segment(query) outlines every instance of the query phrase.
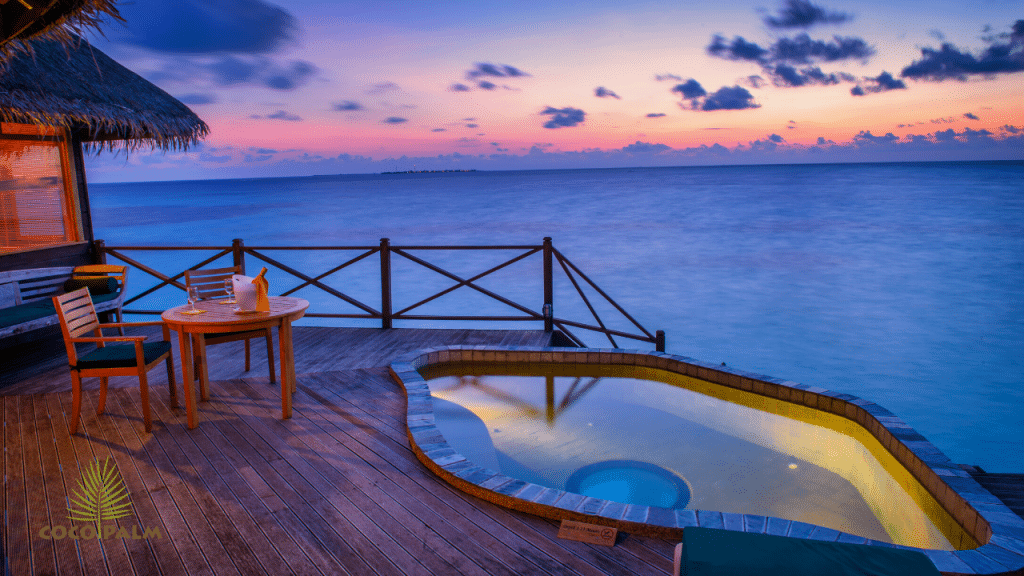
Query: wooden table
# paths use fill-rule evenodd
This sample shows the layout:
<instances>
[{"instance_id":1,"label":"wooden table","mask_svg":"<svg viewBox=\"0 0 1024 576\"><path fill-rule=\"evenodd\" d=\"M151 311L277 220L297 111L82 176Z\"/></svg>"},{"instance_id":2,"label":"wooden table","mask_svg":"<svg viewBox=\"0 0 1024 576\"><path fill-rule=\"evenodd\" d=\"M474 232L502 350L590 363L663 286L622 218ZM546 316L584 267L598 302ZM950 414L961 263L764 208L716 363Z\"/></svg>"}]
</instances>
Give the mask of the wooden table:
<instances>
[{"instance_id":1,"label":"wooden table","mask_svg":"<svg viewBox=\"0 0 1024 576\"><path fill-rule=\"evenodd\" d=\"M288 297L270 297L270 312L236 313L235 306L222 304L220 300L208 300L197 302L196 307L206 313L191 315L181 313L189 307L182 305L163 312L162 319L178 335L184 386L185 400L189 430L196 427L196 405L194 389L193 345L200 372L201 400L208 401L208 376L204 334L221 333L252 330L277 326L278 333L282 412L282 418L291 418L292 405L291 400L295 390L295 374L291 330L291 323L304 315L310 303L303 299Z\"/></svg>"}]
</instances>

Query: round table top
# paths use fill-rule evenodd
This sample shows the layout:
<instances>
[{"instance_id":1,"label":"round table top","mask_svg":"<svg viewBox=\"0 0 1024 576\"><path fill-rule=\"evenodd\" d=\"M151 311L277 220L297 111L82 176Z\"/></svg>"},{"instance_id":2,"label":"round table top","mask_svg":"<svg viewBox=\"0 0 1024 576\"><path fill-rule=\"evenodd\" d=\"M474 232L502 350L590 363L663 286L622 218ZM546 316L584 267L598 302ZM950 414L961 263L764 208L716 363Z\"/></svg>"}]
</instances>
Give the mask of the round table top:
<instances>
[{"instance_id":1,"label":"round table top","mask_svg":"<svg viewBox=\"0 0 1024 576\"><path fill-rule=\"evenodd\" d=\"M293 321L302 317L309 305L309 301L299 298L277 296L269 298L271 311L255 312L238 312L235 304L223 304L223 299L211 299L197 302L195 307L205 313L191 315L182 313L189 308L188 303L162 312L161 319L168 324L185 328L202 328L204 332L237 330L265 323L274 324L284 319Z\"/></svg>"}]
</instances>

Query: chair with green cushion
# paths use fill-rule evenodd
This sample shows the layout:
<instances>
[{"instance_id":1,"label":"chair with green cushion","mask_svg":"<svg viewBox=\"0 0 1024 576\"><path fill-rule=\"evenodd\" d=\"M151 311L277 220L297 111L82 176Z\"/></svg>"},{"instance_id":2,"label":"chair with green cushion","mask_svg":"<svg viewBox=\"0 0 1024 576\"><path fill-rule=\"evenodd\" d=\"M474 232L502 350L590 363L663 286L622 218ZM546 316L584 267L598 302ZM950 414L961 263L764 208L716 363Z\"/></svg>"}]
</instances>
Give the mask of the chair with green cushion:
<instances>
[{"instance_id":1,"label":"chair with green cushion","mask_svg":"<svg viewBox=\"0 0 1024 576\"><path fill-rule=\"evenodd\" d=\"M53 305L58 314L66 346L73 385L73 398L70 428L72 435L77 431L81 407L82 377L101 377L101 388L97 412L98 416L104 412L109 377L137 375L139 379L145 431L150 432L152 427L148 388L147 372L161 361L165 361L170 391L171 405L177 407L177 400L171 351L170 332L164 322L144 322L100 324L88 288L84 287L53 298ZM146 336L123 336L103 337L102 328L117 328L149 325L163 325L163 342L144 343ZM75 345L93 343L97 345L96 349L80 356Z\"/></svg>"},{"instance_id":2,"label":"chair with green cushion","mask_svg":"<svg viewBox=\"0 0 1024 576\"><path fill-rule=\"evenodd\" d=\"M683 542L676 547L674 569L675 576L745 576L755 574L761 576L865 576L939 576L939 572L926 555L919 551L848 543L832 542L700 527L685 527L683 533Z\"/></svg>"},{"instance_id":3,"label":"chair with green cushion","mask_svg":"<svg viewBox=\"0 0 1024 576\"><path fill-rule=\"evenodd\" d=\"M227 295L224 282L231 279L234 274L242 274L241 265L227 268L190 270L185 271L186 287L197 287L200 300L219 300L225 303ZM275 376L273 350L273 341L270 327L253 330L224 333L208 334L204 335L205 345L214 345L227 342L244 341L245 353L245 372L250 371L250 339L255 338L263 338L266 342L269 379L272 384L276 382ZM202 399L206 401L207 391L207 383L198 362L193 362L196 372L195 377L201 379L201 391Z\"/></svg>"},{"instance_id":4,"label":"chair with green cushion","mask_svg":"<svg viewBox=\"0 0 1024 576\"><path fill-rule=\"evenodd\" d=\"M127 266L102 264L76 266L72 272L71 278L65 282L64 287L65 294L83 287L87 287L94 304L114 300L118 301L115 311L117 323L124 323L122 307L126 292L126 286ZM124 335L123 327L120 327L119 334Z\"/></svg>"}]
</instances>

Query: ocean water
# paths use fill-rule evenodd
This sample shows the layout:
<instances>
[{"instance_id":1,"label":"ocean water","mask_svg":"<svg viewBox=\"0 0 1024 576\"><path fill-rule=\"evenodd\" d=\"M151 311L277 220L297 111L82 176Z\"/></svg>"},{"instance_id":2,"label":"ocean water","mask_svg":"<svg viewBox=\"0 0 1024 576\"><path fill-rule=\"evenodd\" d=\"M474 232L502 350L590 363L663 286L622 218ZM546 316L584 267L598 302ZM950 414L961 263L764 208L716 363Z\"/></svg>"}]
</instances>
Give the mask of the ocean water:
<instances>
[{"instance_id":1,"label":"ocean water","mask_svg":"<svg viewBox=\"0 0 1024 576\"><path fill-rule=\"evenodd\" d=\"M544 236L646 328L666 330L669 352L857 395L883 405L923 434L956 462L977 464L990 471L1024 471L1024 163L926 163L657 168L343 176L90 185L95 236L112 245L226 245L241 237L247 246L374 246L385 236L395 245L489 245L540 244ZM541 261L538 253L478 283L535 310L542 305ZM395 311L449 286L454 282L393 254ZM375 255L325 279L328 284L379 310L379 260ZM519 314L465 287L422 307L423 314ZM414 254L466 278L519 253L426 251ZM268 255L313 276L326 272L359 252L265 251ZM198 263L213 252L132 252L126 254L167 274ZM555 315L593 324L592 317L556 265ZM307 287L297 294L311 300L311 312L358 312L323 292ZM163 288L135 306L156 309L183 303L182 292ZM278 294L300 282L271 266L271 291ZM157 283L138 269L129 273L129 293L137 293ZM607 305L596 306L609 327L635 331ZM396 326L495 327L492 323L396 322ZM371 321L306 318L303 324L365 326ZM608 340L577 331L591 346L610 347ZM618 347L652 348L647 344L618 338ZM504 327L539 328L539 323L506 323ZM247 272L259 271L260 262L248 256Z\"/></svg>"}]
</instances>

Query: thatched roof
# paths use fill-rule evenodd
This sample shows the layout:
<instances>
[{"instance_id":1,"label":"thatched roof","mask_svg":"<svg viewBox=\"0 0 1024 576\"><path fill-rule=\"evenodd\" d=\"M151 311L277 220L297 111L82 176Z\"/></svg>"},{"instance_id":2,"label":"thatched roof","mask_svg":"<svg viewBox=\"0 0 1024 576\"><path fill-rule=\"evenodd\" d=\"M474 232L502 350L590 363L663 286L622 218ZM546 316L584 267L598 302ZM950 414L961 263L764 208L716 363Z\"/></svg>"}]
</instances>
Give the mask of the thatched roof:
<instances>
[{"instance_id":1,"label":"thatched roof","mask_svg":"<svg viewBox=\"0 0 1024 576\"><path fill-rule=\"evenodd\" d=\"M34 38L47 39L56 39L63 42L72 42L74 32L80 34L85 28L97 28L104 18L122 20L111 0L34 0L30 3L23 0L0 0L0 57L7 57L13 52L30 50L27 41Z\"/></svg>"},{"instance_id":2,"label":"thatched roof","mask_svg":"<svg viewBox=\"0 0 1024 576\"><path fill-rule=\"evenodd\" d=\"M184 149L206 136L209 131L208 126L186 106L156 86L116 62L77 36L69 45L56 40L32 40L30 52L21 52L10 55L0 73L0 121L59 126L81 131L83 140L101 147L113 148L123 145L130 149L149 146L162 149Z\"/></svg>"}]
</instances>

